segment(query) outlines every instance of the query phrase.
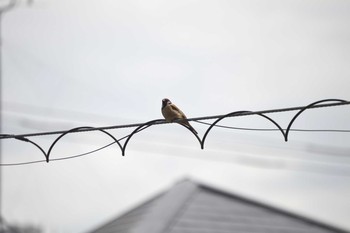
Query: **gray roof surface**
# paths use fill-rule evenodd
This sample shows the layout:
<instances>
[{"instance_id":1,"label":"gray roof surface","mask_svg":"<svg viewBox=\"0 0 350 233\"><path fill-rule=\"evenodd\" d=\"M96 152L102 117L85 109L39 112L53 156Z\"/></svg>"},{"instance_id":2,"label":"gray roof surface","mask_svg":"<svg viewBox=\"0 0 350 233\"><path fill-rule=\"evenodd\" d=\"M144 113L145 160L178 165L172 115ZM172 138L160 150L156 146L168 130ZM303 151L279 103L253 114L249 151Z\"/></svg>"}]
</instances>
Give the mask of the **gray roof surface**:
<instances>
[{"instance_id":1,"label":"gray roof surface","mask_svg":"<svg viewBox=\"0 0 350 233\"><path fill-rule=\"evenodd\" d=\"M151 200L150 200L134 209L133 209L125 214L111 221L99 228L91 232L93 233L129 233L145 216L149 211L150 207L156 202L158 197L155 198Z\"/></svg>"},{"instance_id":2,"label":"gray roof surface","mask_svg":"<svg viewBox=\"0 0 350 233\"><path fill-rule=\"evenodd\" d=\"M231 232L244 233L345 233L345 231L296 215L241 197L223 192L201 184L186 180L179 183L166 192L141 205L116 219L105 224L90 233L117 233L121 232L126 233L227 233Z\"/></svg>"}]
</instances>

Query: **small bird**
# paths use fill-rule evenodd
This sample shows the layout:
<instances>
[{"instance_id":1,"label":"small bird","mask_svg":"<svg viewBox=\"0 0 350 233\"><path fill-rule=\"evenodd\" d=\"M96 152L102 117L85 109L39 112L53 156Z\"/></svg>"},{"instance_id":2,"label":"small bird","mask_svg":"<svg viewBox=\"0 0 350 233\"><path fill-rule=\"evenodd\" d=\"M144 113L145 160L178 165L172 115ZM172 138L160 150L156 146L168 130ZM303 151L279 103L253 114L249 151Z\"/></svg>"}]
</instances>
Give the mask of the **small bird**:
<instances>
[{"instance_id":1,"label":"small bird","mask_svg":"<svg viewBox=\"0 0 350 233\"><path fill-rule=\"evenodd\" d=\"M193 133L198 134L197 132L189 123L186 116L185 115L181 110L168 99L166 98L165 97L162 101L162 106L161 110L164 117L167 122L172 122L175 120L179 119L178 123L181 124L191 130Z\"/></svg>"}]
</instances>

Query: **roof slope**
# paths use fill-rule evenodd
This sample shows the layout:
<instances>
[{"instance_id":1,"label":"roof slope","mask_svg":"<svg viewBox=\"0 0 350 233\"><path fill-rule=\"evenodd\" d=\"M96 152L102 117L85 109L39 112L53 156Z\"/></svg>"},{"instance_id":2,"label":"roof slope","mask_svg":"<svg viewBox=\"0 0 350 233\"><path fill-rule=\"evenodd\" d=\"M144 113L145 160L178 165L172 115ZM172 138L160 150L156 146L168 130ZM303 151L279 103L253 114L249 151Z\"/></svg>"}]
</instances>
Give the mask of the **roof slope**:
<instances>
[{"instance_id":1,"label":"roof slope","mask_svg":"<svg viewBox=\"0 0 350 233\"><path fill-rule=\"evenodd\" d=\"M191 181L184 181L175 185L170 190L142 205L132 210L126 214L100 227L92 233L159 233L230 233L232 232L245 233L345 233L345 231L280 210L272 207L237 196L220 191L207 186L195 183Z\"/></svg>"},{"instance_id":2,"label":"roof slope","mask_svg":"<svg viewBox=\"0 0 350 233\"><path fill-rule=\"evenodd\" d=\"M150 200L139 206L138 207L131 210L125 214L107 223L101 227L91 232L93 233L130 233L131 231L149 211L149 210L153 204L157 201L159 197L157 195L157 197Z\"/></svg>"}]
</instances>

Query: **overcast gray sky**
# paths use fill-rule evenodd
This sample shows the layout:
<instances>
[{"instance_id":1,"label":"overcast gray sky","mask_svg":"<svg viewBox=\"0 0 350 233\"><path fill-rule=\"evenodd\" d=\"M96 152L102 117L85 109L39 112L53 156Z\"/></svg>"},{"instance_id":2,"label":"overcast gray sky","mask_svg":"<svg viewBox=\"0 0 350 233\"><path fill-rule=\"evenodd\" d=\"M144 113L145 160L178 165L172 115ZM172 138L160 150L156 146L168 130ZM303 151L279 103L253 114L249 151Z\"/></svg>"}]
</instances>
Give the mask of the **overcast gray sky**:
<instances>
[{"instance_id":1,"label":"overcast gray sky","mask_svg":"<svg viewBox=\"0 0 350 233\"><path fill-rule=\"evenodd\" d=\"M224 114L240 110L261 110L305 105L321 99L334 98L350 100L350 2L338 0L313 1L309 0L263 1L187 0L171 1L149 0L145 1L49 0L36 0L29 8L23 1L5 15L2 23L3 51L3 133L28 133L55 130L64 130L80 126L102 126L144 122L162 117L160 110L162 98L168 97L190 117ZM183 177L191 177L219 188L240 194L340 227L350 230L350 160L349 133L309 133L291 132L290 141L286 144L279 132L249 132L216 128L208 137L205 150L201 150L195 138L183 128L174 124L154 126L138 134L130 142L124 158L116 145L94 154L71 160L3 168L2 186L3 214L7 221L40 225L48 233L84 232L112 218L165 189ZM296 121L295 127L309 129L350 129L350 107L345 106L308 111ZM98 132L68 136L55 147L52 156L57 158L87 152L109 143L110 139ZM2 140L3 163L43 159L41 154L32 146L18 141ZM255 116L224 120L222 124L240 127L272 127L269 123ZM270 115L285 127L295 112ZM31 138L47 149L56 136ZM119 138L129 133L132 129L109 131ZM202 136L207 127L193 122L192 124Z\"/></svg>"}]
</instances>

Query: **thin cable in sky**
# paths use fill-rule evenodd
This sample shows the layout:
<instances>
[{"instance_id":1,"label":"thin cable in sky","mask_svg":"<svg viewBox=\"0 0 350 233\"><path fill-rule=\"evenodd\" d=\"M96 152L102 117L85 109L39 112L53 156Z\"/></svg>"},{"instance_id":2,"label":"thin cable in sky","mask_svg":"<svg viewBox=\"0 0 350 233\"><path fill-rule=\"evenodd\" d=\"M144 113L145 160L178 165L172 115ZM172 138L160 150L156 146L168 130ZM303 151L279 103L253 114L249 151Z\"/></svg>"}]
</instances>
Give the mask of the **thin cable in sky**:
<instances>
[{"instance_id":1,"label":"thin cable in sky","mask_svg":"<svg viewBox=\"0 0 350 233\"><path fill-rule=\"evenodd\" d=\"M342 169L343 170L336 169L335 173L321 171L319 166L330 166L330 169L334 169L336 167L341 167L343 166L348 167L348 165L340 164L332 164L330 165L325 163L321 163L318 161L314 162L309 160L301 160L304 162L311 163L313 167L306 169L300 168L293 166L288 166L276 167L275 165L271 168L268 164L267 167L264 165L258 166L264 169L281 170L288 170L300 172L315 173L321 175L343 177L350 177L349 171ZM201 159L199 160L209 161L229 163L237 163L237 161L233 160L215 157L201 156L185 155L187 156L177 155L170 155L171 156L183 158ZM65 157L51 159L50 161L57 161L73 159L95 153L113 145L116 142L113 142L106 145L91 151L84 153L76 155ZM45 163L47 160L37 160L35 161L16 163L3 164L0 166L11 166L26 165L38 163ZM248 164L242 164L245 166L252 166ZM294 164L299 161L293 161ZM259 159L264 159L263 157ZM256 167L258 165L253 165ZM269 162L266 163L269 164Z\"/></svg>"},{"instance_id":2,"label":"thin cable in sky","mask_svg":"<svg viewBox=\"0 0 350 233\"><path fill-rule=\"evenodd\" d=\"M240 127L236 127L220 125L216 125L213 127L216 127L228 129L238 130L255 131L279 131L279 129L265 128L256 128ZM343 133L350 133L350 130L331 129L290 129L290 131L303 132L326 132ZM195 120L195 122L206 125L212 125L209 123L197 120ZM286 130L285 128L284 130Z\"/></svg>"},{"instance_id":3,"label":"thin cable in sky","mask_svg":"<svg viewBox=\"0 0 350 233\"><path fill-rule=\"evenodd\" d=\"M14 138L18 140L28 142L37 147L45 156L47 160L41 160L17 163L0 164L0 166L7 166L24 165L36 163L72 159L94 153L117 143L122 151L122 155L124 155L127 144L133 135L153 125L168 123L163 119L154 120L140 124L133 124L104 127L80 127L65 131L58 131L46 132L31 134L14 135L4 134L0 135L0 139ZM188 119L189 121L193 121L210 126L205 133L201 140L195 133L194 135L198 140L203 150L204 148L204 143L207 135L212 127L219 127L229 129L240 130L263 131L271 131L280 130L286 142L287 140L289 131L312 132L337 132L348 133L350 130L345 129L341 130L337 129L290 129L295 119L304 111L310 108L329 107L350 104L350 102L348 101L336 99L327 99L318 101L303 107L297 107L257 111L237 111L224 115L212 116L208 116ZM99 130L111 137L114 141L114 142L94 150L84 153L72 156L49 159L51 150L54 146L62 137L68 133L73 133L89 131L93 131L95 130ZM216 125L219 121L227 117L244 116L248 115L260 115L274 124L278 129L251 128L235 127ZM287 129L283 129L271 118L263 114L290 111L294 111L299 109L299 112L293 117L288 126ZM36 143L28 139L27 137L38 136L51 135L54 134L61 134L51 145L47 153ZM127 128L129 127L138 127L131 133L117 140L114 136L104 130L120 128ZM208 120L211 119L216 119L215 123L207 123L200 120ZM120 140L126 139L124 145L120 145ZM336 102L326 104L322 103L327 101Z\"/></svg>"},{"instance_id":4,"label":"thin cable in sky","mask_svg":"<svg viewBox=\"0 0 350 233\"><path fill-rule=\"evenodd\" d=\"M339 102L323 104L319 104L297 107L285 108L265 110L261 111L239 111L235 114L226 117L235 117L253 115L265 114L272 113L277 113L291 111L310 109L315 108L332 107L344 105L349 105L350 101L341 100L333 99L319 101L317 102L333 101L339 101ZM58 130L60 131L55 131L43 132L27 134L11 135L13 134L0 135L0 139L27 137L42 136L49 135L62 134L68 131L66 130ZM80 131L74 131L73 133L85 132L88 131L107 130L123 128L138 127L145 123L136 123L134 124L129 124L119 125L100 127L94 127L83 129L78 130ZM225 115L216 115L212 116L207 116L192 118L188 118L188 121L199 121L204 120L217 119L222 117ZM155 125L160 124L168 124L164 119L160 119L151 124Z\"/></svg>"},{"instance_id":5,"label":"thin cable in sky","mask_svg":"<svg viewBox=\"0 0 350 233\"><path fill-rule=\"evenodd\" d=\"M53 161L69 160L70 159L77 158L91 154L102 150L115 144L116 143L115 141L106 145L90 151L83 153L75 155L64 157L50 159L50 162ZM13 163L1 163L0 166L11 166L26 165L38 163L45 163L48 161L44 160L36 160L34 161L25 162ZM127 138L130 135L126 135L118 139L118 141L121 141ZM135 133L138 133L147 128L147 127L143 128L142 128Z\"/></svg>"},{"instance_id":6,"label":"thin cable in sky","mask_svg":"<svg viewBox=\"0 0 350 233\"><path fill-rule=\"evenodd\" d=\"M50 159L50 163L52 161L56 161L67 160L84 156L94 153L95 153L108 147L116 143L117 142L113 142L106 145L91 151L75 155L65 157L55 158ZM26 165L38 163L46 163L46 160L36 160L34 161L25 162L13 163L6 163L0 164L0 166L9 166Z\"/></svg>"},{"instance_id":7,"label":"thin cable in sky","mask_svg":"<svg viewBox=\"0 0 350 233\"><path fill-rule=\"evenodd\" d=\"M55 158L50 159L50 163L52 161L56 161L67 160L77 158L91 154L95 153L102 150L115 144L117 142L113 142L93 150L83 153L75 155L65 157ZM37 160L33 161L26 162L12 163L4 163L0 164L0 166L9 166L26 165L38 163L44 163L47 161L45 160ZM261 129L251 128L231 127L227 126L215 125L215 127L219 127L231 129L236 130L242 130L259 131L263 130L264 131L276 131L276 129ZM311 130L297 129L294 131L309 132L338 132L340 131L338 130L331 130L333 129L327 130ZM127 135L117 140L119 141L123 140L129 136L130 135ZM195 121L203 124L207 124L211 124L199 121ZM339 132L349 132L350 132L349 130L343 130ZM146 128L142 128L142 129L137 132L139 132L145 129Z\"/></svg>"}]
</instances>

